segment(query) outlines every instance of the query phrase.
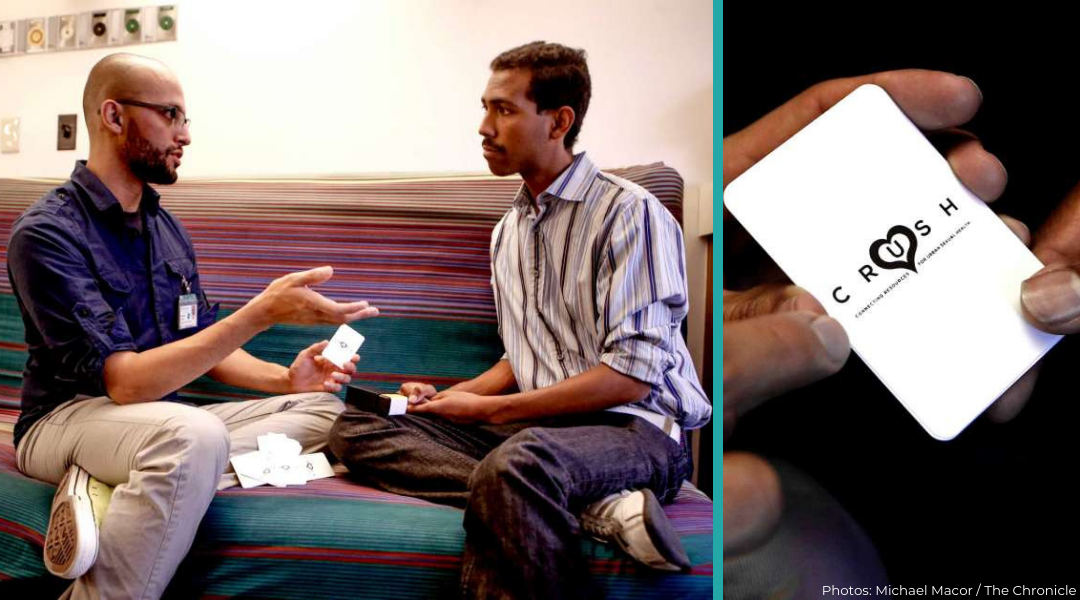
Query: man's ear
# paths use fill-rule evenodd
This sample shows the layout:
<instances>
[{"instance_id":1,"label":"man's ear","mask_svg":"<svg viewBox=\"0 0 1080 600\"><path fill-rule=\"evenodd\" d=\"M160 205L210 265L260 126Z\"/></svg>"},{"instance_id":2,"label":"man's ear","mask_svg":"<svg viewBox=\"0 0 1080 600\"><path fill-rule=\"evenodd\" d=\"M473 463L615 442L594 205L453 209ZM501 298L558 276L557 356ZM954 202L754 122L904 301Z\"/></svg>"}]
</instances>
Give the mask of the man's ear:
<instances>
[{"instance_id":1,"label":"man's ear","mask_svg":"<svg viewBox=\"0 0 1080 600\"><path fill-rule=\"evenodd\" d=\"M560 139L566 136L569 130L576 120L576 116L574 110L568 106L562 106L554 112L550 135L551 139Z\"/></svg>"},{"instance_id":2,"label":"man's ear","mask_svg":"<svg viewBox=\"0 0 1080 600\"><path fill-rule=\"evenodd\" d=\"M123 132L122 119L122 107L117 103L111 100L107 100L101 104L100 113L102 118L103 126L112 133L119 134Z\"/></svg>"}]
</instances>

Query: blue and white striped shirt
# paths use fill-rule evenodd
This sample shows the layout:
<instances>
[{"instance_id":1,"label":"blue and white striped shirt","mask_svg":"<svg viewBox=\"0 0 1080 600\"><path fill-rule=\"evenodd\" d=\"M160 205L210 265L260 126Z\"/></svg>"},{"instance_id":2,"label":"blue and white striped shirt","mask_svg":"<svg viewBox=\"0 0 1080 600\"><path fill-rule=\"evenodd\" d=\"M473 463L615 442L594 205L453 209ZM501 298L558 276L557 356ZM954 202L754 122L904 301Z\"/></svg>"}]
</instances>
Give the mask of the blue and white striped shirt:
<instances>
[{"instance_id":1,"label":"blue and white striped shirt","mask_svg":"<svg viewBox=\"0 0 1080 600\"><path fill-rule=\"evenodd\" d=\"M654 196L636 184L600 171L582 152L538 198L539 211L532 210L532 196L523 184L512 207L493 230L491 246L492 280L500 332L512 370L522 392L547 387L602 364L652 386L649 397L631 406L671 416L684 428L699 428L708 422L712 409L699 383L680 329L688 310L684 247L680 224Z\"/></svg>"}]
</instances>

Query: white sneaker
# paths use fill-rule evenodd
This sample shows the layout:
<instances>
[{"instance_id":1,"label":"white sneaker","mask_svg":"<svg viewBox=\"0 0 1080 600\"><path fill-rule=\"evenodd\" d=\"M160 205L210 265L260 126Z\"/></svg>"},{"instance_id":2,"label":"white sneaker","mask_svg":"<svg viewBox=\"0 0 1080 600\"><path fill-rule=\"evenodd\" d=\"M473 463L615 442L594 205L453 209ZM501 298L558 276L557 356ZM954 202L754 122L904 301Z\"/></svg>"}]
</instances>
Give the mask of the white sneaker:
<instances>
[{"instance_id":1,"label":"white sneaker","mask_svg":"<svg viewBox=\"0 0 1080 600\"><path fill-rule=\"evenodd\" d=\"M582 528L602 542L613 541L625 552L639 562L654 569L670 571L678 571L690 568L690 562L679 537L664 513L659 502L650 489L633 491L625 490L607 497L588 506L581 516Z\"/></svg>"},{"instance_id":2,"label":"white sneaker","mask_svg":"<svg viewBox=\"0 0 1080 600\"><path fill-rule=\"evenodd\" d=\"M61 481L53 500L50 520L45 542L44 561L49 573L67 579L75 579L86 573L96 560L98 552L98 531L112 494L112 488L90 476L88 472L76 465L72 465Z\"/></svg>"}]
</instances>

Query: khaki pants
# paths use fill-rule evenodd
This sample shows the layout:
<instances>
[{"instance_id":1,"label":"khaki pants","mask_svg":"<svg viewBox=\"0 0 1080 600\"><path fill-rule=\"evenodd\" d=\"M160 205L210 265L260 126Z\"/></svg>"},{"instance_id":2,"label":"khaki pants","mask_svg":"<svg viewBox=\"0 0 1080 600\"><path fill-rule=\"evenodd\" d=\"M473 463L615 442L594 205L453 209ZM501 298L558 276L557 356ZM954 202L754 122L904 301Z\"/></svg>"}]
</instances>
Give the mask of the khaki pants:
<instances>
[{"instance_id":1,"label":"khaki pants","mask_svg":"<svg viewBox=\"0 0 1080 600\"><path fill-rule=\"evenodd\" d=\"M192 544L197 528L217 490L236 484L235 474L227 473L229 457L257 450L257 436L272 432L284 433L300 443L305 454L325 448L328 431L344 406L336 396L326 393L305 393L255 400L194 407L172 402L158 402L118 405L106 397L73 400L61 405L33 425L19 444L17 458L20 471L34 478L57 485L71 464L78 464L96 478L115 488L99 534L99 554L94 566L68 589L63 598L159 598Z\"/></svg>"}]
</instances>

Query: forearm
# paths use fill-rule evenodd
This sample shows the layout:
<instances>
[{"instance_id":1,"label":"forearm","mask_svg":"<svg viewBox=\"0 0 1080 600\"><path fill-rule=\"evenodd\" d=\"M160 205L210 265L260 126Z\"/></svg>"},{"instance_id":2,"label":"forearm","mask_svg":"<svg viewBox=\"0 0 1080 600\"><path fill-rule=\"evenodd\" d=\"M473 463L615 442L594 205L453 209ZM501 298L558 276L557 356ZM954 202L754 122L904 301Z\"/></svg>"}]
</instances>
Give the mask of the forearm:
<instances>
[{"instance_id":1,"label":"forearm","mask_svg":"<svg viewBox=\"0 0 1080 600\"><path fill-rule=\"evenodd\" d=\"M450 390L467 392L487 396L503 394L517 389L517 383L508 360L503 359L477 377L457 384L449 388Z\"/></svg>"},{"instance_id":2,"label":"forearm","mask_svg":"<svg viewBox=\"0 0 1080 600\"><path fill-rule=\"evenodd\" d=\"M241 348L234 351L215 366L211 368L207 374L216 380L229 385L274 394L283 394L289 392L288 379L289 368L256 358Z\"/></svg>"},{"instance_id":3,"label":"forearm","mask_svg":"<svg viewBox=\"0 0 1080 600\"><path fill-rule=\"evenodd\" d=\"M190 337L142 352L118 352L108 357L105 362L103 378L108 395L119 404L124 404L157 400L203 375L268 326L257 308L250 303L226 318Z\"/></svg>"},{"instance_id":4,"label":"forearm","mask_svg":"<svg viewBox=\"0 0 1080 600\"><path fill-rule=\"evenodd\" d=\"M568 414L595 412L644 399L650 392L650 385L618 372L602 364L585 372L545 388L501 396L497 400L498 408L491 420L495 423L522 421Z\"/></svg>"}]
</instances>

